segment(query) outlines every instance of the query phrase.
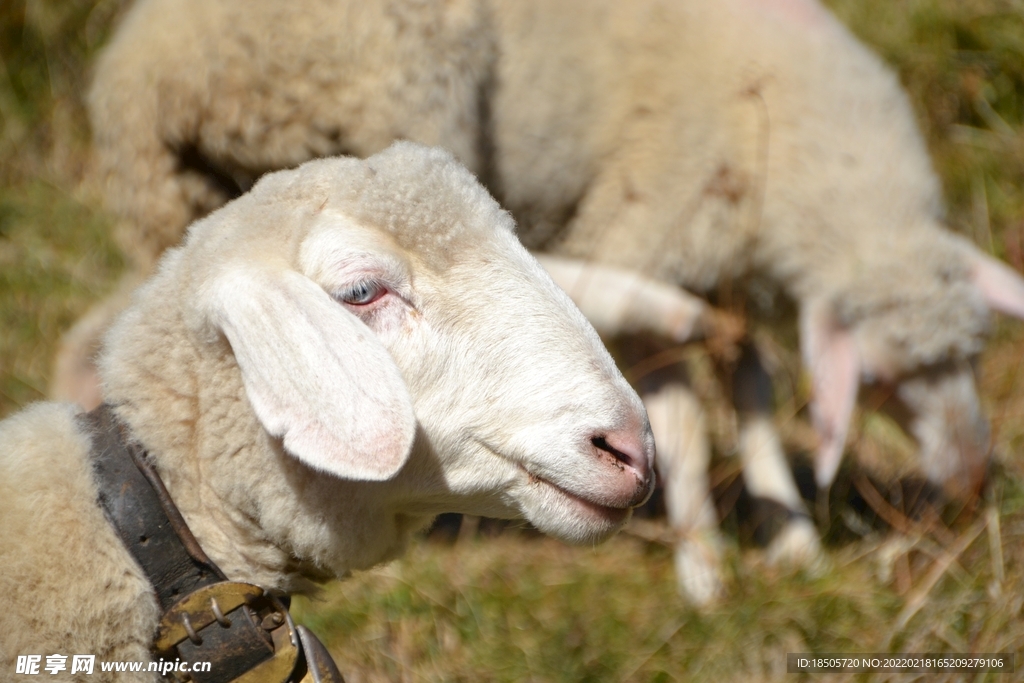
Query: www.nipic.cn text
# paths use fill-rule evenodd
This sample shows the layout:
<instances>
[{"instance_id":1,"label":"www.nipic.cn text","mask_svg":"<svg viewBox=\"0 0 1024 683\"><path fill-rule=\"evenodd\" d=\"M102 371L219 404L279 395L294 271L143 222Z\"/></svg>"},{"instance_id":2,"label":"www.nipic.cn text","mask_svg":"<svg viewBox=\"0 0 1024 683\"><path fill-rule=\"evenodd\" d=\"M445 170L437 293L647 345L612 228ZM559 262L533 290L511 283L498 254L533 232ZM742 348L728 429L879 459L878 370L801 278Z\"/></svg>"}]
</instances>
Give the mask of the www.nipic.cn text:
<instances>
[{"instance_id":1,"label":"www.nipic.cn text","mask_svg":"<svg viewBox=\"0 0 1024 683\"><path fill-rule=\"evenodd\" d=\"M66 671L72 674L79 673L89 675L95 671L106 672L157 672L163 675L173 672L188 673L192 671L199 672L210 672L210 662L188 662L164 660L142 662L136 661L101 661L97 663L95 655L70 655L53 654L51 655L21 655L17 656L15 673L26 675L54 675Z\"/></svg>"}]
</instances>

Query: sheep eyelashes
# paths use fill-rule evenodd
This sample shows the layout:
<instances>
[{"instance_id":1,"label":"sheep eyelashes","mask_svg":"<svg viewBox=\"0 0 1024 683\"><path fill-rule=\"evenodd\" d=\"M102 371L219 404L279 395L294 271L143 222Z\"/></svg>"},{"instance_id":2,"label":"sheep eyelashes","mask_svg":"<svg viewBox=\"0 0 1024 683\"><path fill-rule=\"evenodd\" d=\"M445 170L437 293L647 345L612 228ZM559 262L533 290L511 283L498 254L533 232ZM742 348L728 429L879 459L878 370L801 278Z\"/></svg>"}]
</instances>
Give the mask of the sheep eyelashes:
<instances>
[{"instance_id":1,"label":"sheep eyelashes","mask_svg":"<svg viewBox=\"0 0 1024 683\"><path fill-rule=\"evenodd\" d=\"M191 226L183 246L171 250L111 329L99 364L106 401L142 449L207 556L230 578L281 593L310 592L318 582L379 564L401 553L409 537L443 511L524 519L567 542L600 542L621 527L653 489L653 440L643 405L615 367L592 327L515 237L511 218L447 152L399 142L365 161L343 158L320 160L263 177L251 191ZM13 672L18 652L97 653L108 660L147 661L159 611L151 587L100 509L78 406L45 402L0 422L0 497L5 506L0 533L0 587L10 598L0 617L5 639L0 664Z\"/></svg>"},{"instance_id":2,"label":"sheep eyelashes","mask_svg":"<svg viewBox=\"0 0 1024 683\"><path fill-rule=\"evenodd\" d=\"M371 281L362 281L336 298L345 303L358 306L364 306L372 303L378 299L386 293L386 289L379 284Z\"/></svg>"}]
</instances>

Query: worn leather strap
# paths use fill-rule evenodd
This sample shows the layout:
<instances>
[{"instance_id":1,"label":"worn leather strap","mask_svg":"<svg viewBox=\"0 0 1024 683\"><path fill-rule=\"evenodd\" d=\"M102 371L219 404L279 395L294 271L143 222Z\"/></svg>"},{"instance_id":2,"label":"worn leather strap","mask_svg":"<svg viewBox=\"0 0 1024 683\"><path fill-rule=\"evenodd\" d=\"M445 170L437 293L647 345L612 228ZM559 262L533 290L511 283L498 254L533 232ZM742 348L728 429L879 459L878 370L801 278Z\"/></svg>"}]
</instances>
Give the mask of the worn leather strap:
<instances>
[{"instance_id":1,"label":"worn leather strap","mask_svg":"<svg viewBox=\"0 0 1024 683\"><path fill-rule=\"evenodd\" d=\"M118 421L109 406L104 404L81 418L88 428L92 440L93 466L99 490L99 502L127 548L139 564L153 586L162 609L166 610L182 597L203 586L226 580L222 572L203 553L189 531L186 538L194 548L188 548L172 522L176 518L184 526L179 512L164 491L156 490L139 463L153 476L141 448L127 439L123 425Z\"/></svg>"},{"instance_id":2,"label":"worn leather strap","mask_svg":"<svg viewBox=\"0 0 1024 683\"><path fill-rule=\"evenodd\" d=\"M146 459L145 451L128 437L126 429L107 404L79 417L91 438L93 467L99 492L99 501L114 528L151 583L164 612L198 589L227 581L225 575L204 553L171 499L158 475ZM273 658L274 650L269 634L256 621L259 617L244 604L228 614L224 624L215 623L199 630L197 643L185 639L175 649L183 662L211 662L210 672L191 672L194 683L228 683ZM316 670L314 680L343 682L327 651L305 628L302 643L312 658L310 669ZM308 673L302 658L293 675L301 676Z\"/></svg>"}]
</instances>

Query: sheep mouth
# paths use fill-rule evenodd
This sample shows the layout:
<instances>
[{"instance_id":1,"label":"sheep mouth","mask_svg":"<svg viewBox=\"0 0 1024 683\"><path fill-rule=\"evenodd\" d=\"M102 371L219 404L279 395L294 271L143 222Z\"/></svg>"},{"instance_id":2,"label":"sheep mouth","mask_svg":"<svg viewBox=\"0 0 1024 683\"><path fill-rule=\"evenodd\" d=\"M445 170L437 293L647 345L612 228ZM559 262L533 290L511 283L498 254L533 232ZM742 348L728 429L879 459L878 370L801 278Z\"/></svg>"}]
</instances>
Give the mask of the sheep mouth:
<instances>
[{"instance_id":1,"label":"sheep mouth","mask_svg":"<svg viewBox=\"0 0 1024 683\"><path fill-rule=\"evenodd\" d=\"M505 455L482 440L477 440L478 444L505 463L513 465L519 472L522 478L520 482L526 495L513 495L523 516L539 529L569 542L597 542L618 530L627 522L634 506L607 505L568 490L543 477L531 472L522 464ZM552 527L552 521L570 519L583 526L568 534L562 532L557 521Z\"/></svg>"},{"instance_id":2,"label":"sheep mouth","mask_svg":"<svg viewBox=\"0 0 1024 683\"><path fill-rule=\"evenodd\" d=\"M624 507L604 505L571 492L544 478L530 472L520 465L521 469L528 479L530 489L536 491L549 500L553 506L567 508L578 516L617 526L625 523L632 512L632 507Z\"/></svg>"}]
</instances>

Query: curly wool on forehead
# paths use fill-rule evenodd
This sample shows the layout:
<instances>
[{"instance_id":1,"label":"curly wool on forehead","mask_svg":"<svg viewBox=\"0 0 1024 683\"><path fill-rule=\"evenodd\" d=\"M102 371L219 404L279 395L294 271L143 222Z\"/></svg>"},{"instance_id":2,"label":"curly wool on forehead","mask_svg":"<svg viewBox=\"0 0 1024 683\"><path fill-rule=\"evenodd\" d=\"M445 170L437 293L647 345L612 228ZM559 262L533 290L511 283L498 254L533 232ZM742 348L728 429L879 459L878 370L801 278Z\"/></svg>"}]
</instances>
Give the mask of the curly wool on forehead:
<instances>
[{"instance_id":1,"label":"curly wool on forehead","mask_svg":"<svg viewBox=\"0 0 1024 683\"><path fill-rule=\"evenodd\" d=\"M466 245L478 245L496 231L514 232L514 221L478 182L475 177L445 150L399 141L380 153L362 161L352 159L316 161L310 171L329 174L328 205L359 223L384 230L394 237L399 246L441 267Z\"/></svg>"}]
</instances>

